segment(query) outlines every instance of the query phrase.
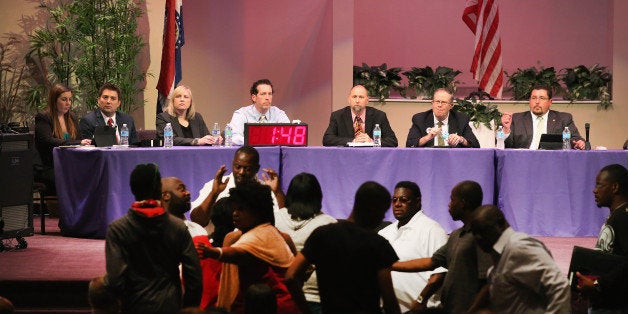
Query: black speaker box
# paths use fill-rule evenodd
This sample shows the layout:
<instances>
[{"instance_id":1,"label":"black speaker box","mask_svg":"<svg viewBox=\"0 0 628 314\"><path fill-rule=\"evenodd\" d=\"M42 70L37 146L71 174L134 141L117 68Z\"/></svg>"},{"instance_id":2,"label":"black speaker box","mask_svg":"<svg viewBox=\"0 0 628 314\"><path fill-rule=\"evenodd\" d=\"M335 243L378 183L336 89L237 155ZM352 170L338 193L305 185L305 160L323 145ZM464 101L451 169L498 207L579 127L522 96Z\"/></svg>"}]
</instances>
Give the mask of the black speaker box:
<instances>
[{"instance_id":1,"label":"black speaker box","mask_svg":"<svg viewBox=\"0 0 628 314\"><path fill-rule=\"evenodd\" d=\"M0 239L15 238L27 236L31 236L34 234L32 217L33 155L32 144L33 146L33 134L0 134L0 216L4 225L0 234Z\"/></svg>"}]
</instances>

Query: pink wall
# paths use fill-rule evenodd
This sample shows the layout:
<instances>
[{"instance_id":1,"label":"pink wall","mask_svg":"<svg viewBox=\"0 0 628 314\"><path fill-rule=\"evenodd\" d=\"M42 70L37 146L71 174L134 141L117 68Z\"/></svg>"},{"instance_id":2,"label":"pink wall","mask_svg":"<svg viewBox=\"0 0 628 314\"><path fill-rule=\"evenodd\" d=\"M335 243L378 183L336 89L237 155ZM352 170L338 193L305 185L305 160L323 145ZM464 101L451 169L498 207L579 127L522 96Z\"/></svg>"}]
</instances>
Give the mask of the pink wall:
<instances>
[{"instance_id":1,"label":"pink wall","mask_svg":"<svg viewBox=\"0 0 628 314\"><path fill-rule=\"evenodd\" d=\"M191 86L197 108L203 115L207 123L220 122L222 126L229 121L234 110L250 103L249 89L253 81L262 78L270 78L275 88L274 104L285 110L291 119L300 119L310 124L317 132L327 124L327 118L320 120L318 116L329 117L331 105L331 85L332 21L331 1L299 1L282 0L269 2L235 1L185 1L184 13L186 44L183 49L183 82ZM320 145L318 141L310 141L310 145Z\"/></svg>"},{"instance_id":2,"label":"pink wall","mask_svg":"<svg viewBox=\"0 0 628 314\"><path fill-rule=\"evenodd\" d=\"M354 64L360 65L364 62L370 65L378 65L385 62L389 65L408 69L413 66L448 66L464 72L458 76L462 88L466 85L476 87L469 69L473 53L474 35L461 20L465 0L445 1L421 0L361 0L355 2ZM504 70L510 74L517 69L540 65L547 67L554 66L556 70L581 64L590 65L597 63L612 68L612 31L613 3L608 0L527 0L523 1L500 1L499 6Z\"/></svg>"}]
</instances>

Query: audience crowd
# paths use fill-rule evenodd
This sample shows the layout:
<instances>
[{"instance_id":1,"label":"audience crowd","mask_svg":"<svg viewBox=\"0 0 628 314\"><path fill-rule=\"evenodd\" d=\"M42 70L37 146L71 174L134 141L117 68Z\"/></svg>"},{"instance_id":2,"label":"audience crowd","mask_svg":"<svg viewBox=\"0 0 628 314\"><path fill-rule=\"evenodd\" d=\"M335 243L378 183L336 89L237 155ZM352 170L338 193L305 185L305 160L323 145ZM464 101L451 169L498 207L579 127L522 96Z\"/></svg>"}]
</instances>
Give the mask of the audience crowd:
<instances>
[{"instance_id":1,"label":"audience crowd","mask_svg":"<svg viewBox=\"0 0 628 314\"><path fill-rule=\"evenodd\" d=\"M157 164L139 164L130 175L130 187L135 199L126 215L110 223L106 237L106 273L89 284L89 300L96 313L166 313L427 313L435 311L446 313L569 313L572 295L590 300L590 312L623 313L628 310L628 262L597 276L577 272L572 285L560 270L541 241L512 229L499 207L484 204L482 187L475 181L463 181L451 188L451 200L447 209L453 220L463 225L449 234L423 211L421 189L414 181L400 181L391 192L377 182L364 182L356 191L350 217L330 217L322 209L323 190L314 174L301 173L293 177L284 196L276 169L260 168L260 155L254 147L242 146L235 152L228 176L226 164L221 166L193 200L184 182L177 177L162 177ZM72 91L61 84L51 89L47 110L36 117L36 144L44 165L39 174L54 185L52 150L56 145L94 145L94 134L102 127L114 128L118 142L122 125L128 127L130 144L139 142L132 116L119 112L120 88L108 83L102 86L97 100L98 108L79 120L71 111ZM434 92L431 110L413 115L405 147L480 147L466 114L453 111L453 94L444 88ZM586 149L570 114L551 110L551 90L541 85L532 89L528 112L503 115L502 122L506 135L506 147L537 149L542 133L560 133L566 127L571 130L571 146L575 149ZM349 93L348 106L332 113L322 144L326 146L344 146L350 143L372 143L375 124L381 128L381 146L397 147L398 141L384 112L368 106L368 90L357 84ZM597 205L611 209L608 219L601 229L596 250L628 257L628 176L625 166L609 165L598 173L593 191ZM164 111L155 118L160 137L167 122L172 125L175 145L221 145L224 135L210 133L201 115L195 111L191 89L180 85L171 93ZM250 87L251 104L235 111L231 120L234 144L243 145L244 123L290 123L284 111L272 105L273 85L268 79L260 79ZM396 220L382 228L382 220L390 207ZM3 310L10 308L10 301L0 298Z\"/></svg>"}]
</instances>

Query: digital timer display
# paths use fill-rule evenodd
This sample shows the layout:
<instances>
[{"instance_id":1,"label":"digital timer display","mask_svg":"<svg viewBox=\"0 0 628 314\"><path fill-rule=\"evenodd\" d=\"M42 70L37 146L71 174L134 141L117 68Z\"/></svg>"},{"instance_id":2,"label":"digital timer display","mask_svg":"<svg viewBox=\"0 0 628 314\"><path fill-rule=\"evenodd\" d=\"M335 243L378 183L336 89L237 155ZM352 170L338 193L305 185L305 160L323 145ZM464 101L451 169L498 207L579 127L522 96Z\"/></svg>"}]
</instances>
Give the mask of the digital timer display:
<instances>
[{"instance_id":1,"label":"digital timer display","mask_svg":"<svg viewBox=\"0 0 628 314\"><path fill-rule=\"evenodd\" d=\"M244 131L244 145L257 146L307 146L308 138L308 128L307 124L269 123L246 123Z\"/></svg>"}]
</instances>

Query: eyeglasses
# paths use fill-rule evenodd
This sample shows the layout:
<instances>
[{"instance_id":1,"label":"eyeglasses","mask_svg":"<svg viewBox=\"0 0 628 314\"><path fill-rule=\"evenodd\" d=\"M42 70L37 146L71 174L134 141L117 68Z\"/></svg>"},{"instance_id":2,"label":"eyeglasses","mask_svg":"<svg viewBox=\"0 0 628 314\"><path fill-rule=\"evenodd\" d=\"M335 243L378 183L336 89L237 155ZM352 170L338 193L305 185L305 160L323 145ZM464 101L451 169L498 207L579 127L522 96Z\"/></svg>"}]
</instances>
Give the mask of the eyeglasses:
<instances>
[{"instance_id":1,"label":"eyeglasses","mask_svg":"<svg viewBox=\"0 0 628 314\"><path fill-rule=\"evenodd\" d=\"M533 96L529 98L531 99L530 100L534 101L538 100L542 101L546 101L550 99L547 97L541 96L539 97Z\"/></svg>"},{"instance_id":2,"label":"eyeglasses","mask_svg":"<svg viewBox=\"0 0 628 314\"><path fill-rule=\"evenodd\" d=\"M396 198L398 197L394 197L391 199L391 203L396 203L394 202L400 201L402 203L408 203L412 200L405 197L404 197Z\"/></svg>"},{"instance_id":3,"label":"eyeglasses","mask_svg":"<svg viewBox=\"0 0 628 314\"><path fill-rule=\"evenodd\" d=\"M440 100L433 100L433 103L437 105L449 105L450 103L451 102Z\"/></svg>"}]
</instances>

